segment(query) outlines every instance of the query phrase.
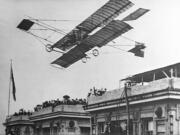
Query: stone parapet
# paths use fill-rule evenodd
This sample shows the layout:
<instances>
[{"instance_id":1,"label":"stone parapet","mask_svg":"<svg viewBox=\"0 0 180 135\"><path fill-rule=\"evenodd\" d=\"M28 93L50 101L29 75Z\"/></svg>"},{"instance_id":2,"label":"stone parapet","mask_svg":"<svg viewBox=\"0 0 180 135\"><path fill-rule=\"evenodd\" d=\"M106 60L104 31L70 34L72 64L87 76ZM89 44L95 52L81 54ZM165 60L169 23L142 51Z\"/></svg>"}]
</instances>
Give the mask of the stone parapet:
<instances>
[{"instance_id":1,"label":"stone parapet","mask_svg":"<svg viewBox=\"0 0 180 135\"><path fill-rule=\"evenodd\" d=\"M48 114L54 112L72 112L85 113L84 108L83 110L83 105L59 105L57 106L53 108L54 107L49 107L41 109L35 112L33 112L32 117L35 116L46 114Z\"/></svg>"},{"instance_id":2,"label":"stone parapet","mask_svg":"<svg viewBox=\"0 0 180 135\"><path fill-rule=\"evenodd\" d=\"M20 115L18 116L10 116L5 120L8 122L10 122L22 120L29 120L29 116L27 115Z\"/></svg>"}]
</instances>

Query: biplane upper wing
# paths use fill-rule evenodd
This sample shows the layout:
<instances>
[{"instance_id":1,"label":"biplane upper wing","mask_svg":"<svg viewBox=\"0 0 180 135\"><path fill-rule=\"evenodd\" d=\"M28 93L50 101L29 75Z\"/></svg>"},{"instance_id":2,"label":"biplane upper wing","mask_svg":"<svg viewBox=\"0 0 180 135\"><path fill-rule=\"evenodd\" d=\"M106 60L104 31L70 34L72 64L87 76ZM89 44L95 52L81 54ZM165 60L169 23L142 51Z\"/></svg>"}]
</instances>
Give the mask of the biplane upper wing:
<instances>
[{"instance_id":1,"label":"biplane upper wing","mask_svg":"<svg viewBox=\"0 0 180 135\"><path fill-rule=\"evenodd\" d=\"M121 13L125 11L134 5L131 1L127 0L109 0L109 1L94 13L77 26L76 27L76 28L71 31L61 39L55 43L55 44L51 47L60 49L64 51L65 51L69 49L74 46L77 40L77 38L74 33L79 33L80 36L81 34L81 38L80 40L84 39L90 33L98 27L104 24L108 24L111 21L117 16Z\"/></svg>"},{"instance_id":2,"label":"biplane upper wing","mask_svg":"<svg viewBox=\"0 0 180 135\"><path fill-rule=\"evenodd\" d=\"M98 46L96 47L101 47L105 45L109 42L113 40L124 33L130 30L131 29L133 28L128 24L122 21L118 20L114 20L112 21L107 25L100 30L96 32L96 33L91 36L90 36L83 41L82 41L81 45L82 44L85 46L89 46L93 47Z\"/></svg>"},{"instance_id":3,"label":"biplane upper wing","mask_svg":"<svg viewBox=\"0 0 180 135\"><path fill-rule=\"evenodd\" d=\"M132 13L125 17L122 21L130 21L138 19L140 17L149 11L149 9L140 8L136 10Z\"/></svg>"},{"instance_id":4,"label":"biplane upper wing","mask_svg":"<svg viewBox=\"0 0 180 135\"><path fill-rule=\"evenodd\" d=\"M133 3L128 0L111 0L109 1L103 6L99 9L93 14L80 24L76 27L82 27L87 31L91 32L92 31L96 28L103 24L107 24L111 21L121 13L125 11L134 5L133 4Z\"/></svg>"},{"instance_id":5,"label":"biplane upper wing","mask_svg":"<svg viewBox=\"0 0 180 135\"><path fill-rule=\"evenodd\" d=\"M61 66L65 68L66 68L74 63L79 60L86 56L86 52L97 46L97 47L101 47L105 45L109 42L126 32L131 29L132 29L132 27L126 23L118 20L113 20L107 25L103 28L101 29L91 36L88 37L81 42L80 45L78 45L54 61L53 60L52 64L56 64Z\"/></svg>"}]
</instances>

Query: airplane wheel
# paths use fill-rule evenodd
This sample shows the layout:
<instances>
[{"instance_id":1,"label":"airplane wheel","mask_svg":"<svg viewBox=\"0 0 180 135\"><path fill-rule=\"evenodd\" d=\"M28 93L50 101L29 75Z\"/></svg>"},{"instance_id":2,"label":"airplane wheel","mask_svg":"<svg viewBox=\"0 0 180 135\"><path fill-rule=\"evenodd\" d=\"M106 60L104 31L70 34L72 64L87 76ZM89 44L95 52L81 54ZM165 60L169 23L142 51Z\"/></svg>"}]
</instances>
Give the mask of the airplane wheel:
<instances>
[{"instance_id":1,"label":"airplane wheel","mask_svg":"<svg viewBox=\"0 0 180 135\"><path fill-rule=\"evenodd\" d=\"M85 56L85 57L81 59L83 63L87 63L88 59L90 59L90 57L89 56Z\"/></svg>"},{"instance_id":2,"label":"airplane wheel","mask_svg":"<svg viewBox=\"0 0 180 135\"><path fill-rule=\"evenodd\" d=\"M99 55L99 53L98 49L94 49L92 52L92 53L95 57Z\"/></svg>"},{"instance_id":3,"label":"airplane wheel","mask_svg":"<svg viewBox=\"0 0 180 135\"><path fill-rule=\"evenodd\" d=\"M51 52L53 49L51 45L49 44L46 45L46 50L47 52Z\"/></svg>"},{"instance_id":4,"label":"airplane wheel","mask_svg":"<svg viewBox=\"0 0 180 135\"><path fill-rule=\"evenodd\" d=\"M85 57L81 59L82 61L82 63L87 63L87 58Z\"/></svg>"}]
</instances>

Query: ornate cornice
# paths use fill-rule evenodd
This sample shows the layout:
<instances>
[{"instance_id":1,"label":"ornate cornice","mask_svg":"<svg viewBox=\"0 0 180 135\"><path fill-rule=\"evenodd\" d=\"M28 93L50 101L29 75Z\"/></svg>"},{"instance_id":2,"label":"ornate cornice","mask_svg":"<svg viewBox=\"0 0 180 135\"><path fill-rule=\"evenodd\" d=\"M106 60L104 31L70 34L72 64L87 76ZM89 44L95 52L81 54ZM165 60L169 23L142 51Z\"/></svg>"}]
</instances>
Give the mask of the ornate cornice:
<instances>
[{"instance_id":1,"label":"ornate cornice","mask_svg":"<svg viewBox=\"0 0 180 135\"><path fill-rule=\"evenodd\" d=\"M85 113L71 112L65 112L57 111L59 112L54 112L40 115L34 116L32 115L30 118L31 121L36 121L45 119L49 119L59 117L65 117L78 118L82 118L89 119L90 117L89 113Z\"/></svg>"}]
</instances>

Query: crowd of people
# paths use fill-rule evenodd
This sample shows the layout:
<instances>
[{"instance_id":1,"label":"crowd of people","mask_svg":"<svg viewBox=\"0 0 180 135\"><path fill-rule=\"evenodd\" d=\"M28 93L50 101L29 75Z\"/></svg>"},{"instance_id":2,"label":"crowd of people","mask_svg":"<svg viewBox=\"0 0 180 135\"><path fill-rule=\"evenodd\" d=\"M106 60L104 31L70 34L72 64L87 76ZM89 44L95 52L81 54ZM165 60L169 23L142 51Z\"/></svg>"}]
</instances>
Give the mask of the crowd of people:
<instances>
[{"instance_id":1,"label":"crowd of people","mask_svg":"<svg viewBox=\"0 0 180 135\"><path fill-rule=\"evenodd\" d=\"M90 90L89 94L88 92L88 97L90 97L91 95L100 96L101 96L108 90L105 88L98 89L94 87L91 89Z\"/></svg>"},{"instance_id":2,"label":"crowd of people","mask_svg":"<svg viewBox=\"0 0 180 135\"><path fill-rule=\"evenodd\" d=\"M59 99L47 101L44 102L40 105L36 105L38 106L34 107L34 111L38 111L40 109L46 108L51 106L54 107L58 106L59 105L78 105L76 104L86 105L87 101L86 103L86 99L81 99L83 98L77 99L79 98L73 99L69 99L71 98L67 95L65 95L64 97L63 95L63 100L59 100Z\"/></svg>"},{"instance_id":3,"label":"crowd of people","mask_svg":"<svg viewBox=\"0 0 180 135\"><path fill-rule=\"evenodd\" d=\"M46 108L52 106L50 107L55 107L59 105L75 105L79 104L83 105L87 105L87 103L86 99L80 98L81 99L75 98L77 99L71 99L68 95L64 95L66 96L63 96L63 100L60 100L59 98L55 100L46 101L41 104L36 105L34 108L34 110L35 112L41 109ZM100 96L104 94L107 90L106 88L97 89L94 87L93 87L88 94L88 97L92 96L90 95ZM13 115L13 116L26 115L32 115L32 112L30 111L25 111L24 109L20 109L19 112L15 112Z\"/></svg>"},{"instance_id":4,"label":"crowd of people","mask_svg":"<svg viewBox=\"0 0 180 135\"><path fill-rule=\"evenodd\" d=\"M28 116L32 115L32 112L28 110L29 111L23 110L25 109L20 109L19 112L16 112L12 115L15 116L28 115Z\"/></svg>"}]
</instances>

